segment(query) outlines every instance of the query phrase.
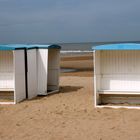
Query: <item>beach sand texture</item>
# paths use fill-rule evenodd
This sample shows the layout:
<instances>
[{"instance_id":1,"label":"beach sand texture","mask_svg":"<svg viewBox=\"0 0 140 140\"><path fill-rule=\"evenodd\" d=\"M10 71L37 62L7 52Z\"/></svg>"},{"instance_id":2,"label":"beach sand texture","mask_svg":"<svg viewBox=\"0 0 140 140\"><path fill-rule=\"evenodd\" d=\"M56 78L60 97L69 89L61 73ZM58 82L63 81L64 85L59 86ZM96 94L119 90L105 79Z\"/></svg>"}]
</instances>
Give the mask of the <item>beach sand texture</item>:
<instances>
[{"instance_id":1,"label":"beach sand texture","mask_svg":"<svg viewBox=\"0 0 140 140\"><path fill-rule=\"evenodd\" d=\"M79 71L71 73L65 73L61 74L60 81L60 91L59 93L47 96L41 96L31 100L27 100L20 103L16 105L0 105L0 140L55 140L136 140L140 139L140 110L124 109L111 109L107 108L101 109L95 109L93 99L93 81L92 70L86 70L84 67L81 71L78 67Z\"/></svg>"},{"instance_id":2,"label":"beach sand texture","mask_svg":"<svg viewBox=\"0 0 140 140\"><path fill-rule=\"evenodd\" d=\"M83 69L86 70L90 70L88 69L92 70L93 68L93 53L89 53L87 54L76 55L72 55L62 56L61 58L61 62L60 64L62 68L73 68L83 70Z\"/></svg>"}]
</instances>

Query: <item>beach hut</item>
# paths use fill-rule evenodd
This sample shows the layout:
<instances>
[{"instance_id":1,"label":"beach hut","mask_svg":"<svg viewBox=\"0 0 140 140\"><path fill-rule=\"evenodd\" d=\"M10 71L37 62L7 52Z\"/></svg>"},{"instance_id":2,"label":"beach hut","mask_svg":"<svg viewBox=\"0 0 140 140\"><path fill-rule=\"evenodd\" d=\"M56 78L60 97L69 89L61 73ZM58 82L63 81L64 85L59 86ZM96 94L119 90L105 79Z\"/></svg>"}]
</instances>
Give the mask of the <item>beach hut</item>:
<instances>
[{"instance_id":1,"label":"beach hut","mask_svg":"<svg viewBox=\"0 0 140 140\"><path fill-rule=\"evenodd\" d=\"M28 66L27 79L28 98L30 99L37 96L38 95L46 95L60 91L59 90L59 82L60 64L59 65L60 57L60 49L61 47L57 45L29 45L27 49L27 64Z\"/></svg>"},{"instance_id":2,"label":"beach hut","mask_svg":"<svg viewBox=\"0 0 140 140\"><path fill-rule=\"evenodd\" d=\"M113 107L117 108L120 107L135 108L139 108L138 105L140 105L140 44L114 44L110 45L104 45L98 46L92 49L95 49L94 54L94 91L95 107Z\"/></svg>"},{"instance_id":3,"label":"beach hut","mask_svg":"<svg viewBox=\"0 0 140 140\"><path fill-rule=\"evenodd\" d=\"M26 79L25 75L26 71L25 62L25 46L9 45L0 45L0 104L14 104L23 100L26 98Z\"/></svg>"}]
</instances>

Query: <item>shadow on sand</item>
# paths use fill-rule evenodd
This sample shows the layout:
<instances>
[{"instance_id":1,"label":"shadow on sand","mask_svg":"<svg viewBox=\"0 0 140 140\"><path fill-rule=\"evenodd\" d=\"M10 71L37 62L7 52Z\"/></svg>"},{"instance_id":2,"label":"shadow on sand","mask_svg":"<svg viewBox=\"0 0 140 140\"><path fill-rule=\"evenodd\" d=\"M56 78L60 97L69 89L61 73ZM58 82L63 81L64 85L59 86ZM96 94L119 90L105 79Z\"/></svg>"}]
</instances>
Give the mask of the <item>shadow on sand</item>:
<instances>
[{"instance_id":1,"label":"shadow on sand","mask_svg":"<svg viewBox=\"0 0 140 140\"><path fill-rule=\"evenodd\" d=\"M60 86L59 91L59 92L54 93L46 95L39 95L36 97L28 100L28 101L39 100L44 98L45 97L50 97L57 94L62 93L68 93L72 92L77 91L83 88L82 86Z\"/></svg>"},{"instance_id":2,"label":"shadow on sand","mask_svg":"<svg viewBox=\"0 0 140 140\"><path fill-rule=\"evenodd\" d=\"M82 88L84 87L81 86L61 86L60 89L60 91L58 92L63 93L67 93L77 91L81 89Z\"/></svg>"}]
</instances>

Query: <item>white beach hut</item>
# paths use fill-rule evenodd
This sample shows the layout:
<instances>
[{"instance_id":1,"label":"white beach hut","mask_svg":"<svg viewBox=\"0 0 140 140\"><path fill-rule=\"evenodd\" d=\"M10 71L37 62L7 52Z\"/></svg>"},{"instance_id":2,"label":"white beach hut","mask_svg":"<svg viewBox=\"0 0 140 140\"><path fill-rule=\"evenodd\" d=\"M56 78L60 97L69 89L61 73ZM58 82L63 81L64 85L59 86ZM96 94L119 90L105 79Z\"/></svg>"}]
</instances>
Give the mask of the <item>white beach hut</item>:
<instances>
[{"instance_id":1,"label":"white beach hut","mask_svg":"<svg viewBox=\"0 0 140 140\"><path fill-rule=\"evenodd\" d=\"M27 75L28 79L27 83L28 98L30 99L37 96L38 95L47 95L59 91L59 82L60 64L59 65L60 57L60 49L61 47L57 45L30 45L29 47L28 45L27 53L28 73Z\"/></svg>"},{"instance_id":2,"label":"white beach hut","mask_svg":"<svg viewBox=\"0 0 140 140\"><path fill-rule=\"evenodd\" d=\"M94 58L94 91L95 107L117 107L115 108L122 107L135 108L139 108L138 105L140 105L140 44L115 44L111 45L103 45L95 47Z\"/></svg>"},{"instance_id":3,"label":"white beach hut","mask_svg":"<svg viewBox=\"0 0 140 140\"><path fill-rule=\"evenodd\" d=\"M25 73L26 69L25 64L25 47L24 45L19 47L20 46L15 45L9 46L11 45L0 45L0 104L14 104L21 101L26 98L26 82Z\"/></svg>"}]
</instances>

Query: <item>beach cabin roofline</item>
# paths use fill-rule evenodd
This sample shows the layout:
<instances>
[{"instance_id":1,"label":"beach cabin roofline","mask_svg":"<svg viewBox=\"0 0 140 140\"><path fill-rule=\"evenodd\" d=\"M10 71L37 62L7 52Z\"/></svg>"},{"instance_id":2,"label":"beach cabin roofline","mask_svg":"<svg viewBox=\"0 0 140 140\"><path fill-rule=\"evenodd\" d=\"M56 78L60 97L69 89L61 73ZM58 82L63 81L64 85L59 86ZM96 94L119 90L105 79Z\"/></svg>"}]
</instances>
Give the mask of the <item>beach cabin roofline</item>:
<instances>
[{"instance_id":1,"label":"beach cabin roofline","mask_svg":"<svg viewBox=\"0 0 140 140\"><path fill-rule=\"evenodd\" d=\"M140 50L140 44L132 43L127 43L129 44L125 43L123 44L114 44L102 45L94 47L91 48L96 51L99 50L125 50L123 51L128 50Z\"/></svg>"},{"instance_id":2,"label":"beach cabin roofline","mask_svg":"<svg viewBox=\"0 0 140 140\"><path fill-rule=\"evenodd\" d=\"M140 44L111 44L107 45L103 45L95 47L92 48L95 49L94 54L94 95L95 107L113 107L117 108L120 107L139 108L140 102L140 50Z\"/></svg>"}]
</instances>

